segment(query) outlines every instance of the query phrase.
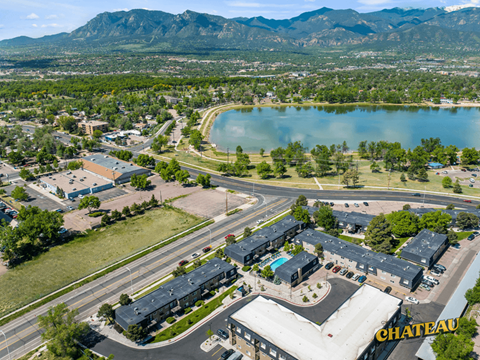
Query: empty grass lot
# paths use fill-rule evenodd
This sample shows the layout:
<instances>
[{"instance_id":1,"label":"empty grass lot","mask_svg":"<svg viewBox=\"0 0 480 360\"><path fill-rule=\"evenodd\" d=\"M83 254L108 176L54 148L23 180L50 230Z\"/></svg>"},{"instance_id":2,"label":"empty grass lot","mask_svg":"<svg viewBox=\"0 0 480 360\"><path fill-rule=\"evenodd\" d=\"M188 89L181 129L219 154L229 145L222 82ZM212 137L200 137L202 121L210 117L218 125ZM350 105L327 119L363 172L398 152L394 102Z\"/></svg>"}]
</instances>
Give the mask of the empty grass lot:
<instances>
[{"instance_id":1,"label":"empty grass lot","mask_svg":"<svg viewBox=\"0 0 480 360\"><path fill-rule=\"evenodd\" d=\"M10 270L0 277L0 316L4 315L91 273L140 250L183 231L202 222L202 219L178 209L158 209L149 211L142 215L136 216L109 226L98 231L91 231L86 235L77 237L69 243L55 247L35 259Z\"/></svg>"}]
</instances>

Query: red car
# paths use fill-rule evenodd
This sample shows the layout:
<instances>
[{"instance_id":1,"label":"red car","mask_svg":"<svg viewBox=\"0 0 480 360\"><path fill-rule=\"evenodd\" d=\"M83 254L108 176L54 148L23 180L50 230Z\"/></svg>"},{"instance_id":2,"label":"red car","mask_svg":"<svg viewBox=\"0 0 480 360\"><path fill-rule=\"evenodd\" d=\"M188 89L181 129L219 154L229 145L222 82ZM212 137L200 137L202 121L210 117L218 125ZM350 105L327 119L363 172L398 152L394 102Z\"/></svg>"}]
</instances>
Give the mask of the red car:
<instances>
[{"instance_id":1,"label":"red car","mask_svg":"<svg viewBox=\"0 0 480 360\"><path fill-rule=\"evenodd\" d=\"M209 246L204 248L201 250L205 253L209 252L211 249L211 247Z\"/></svg>"},{"instance_id":2,"label":"red car","mask_svg":"<svg viewBox=\"0 0 480 360\"><path fill-rule=\"evenodd\" d=\"M471 203L471 200L462 200L467 203Z\"/></svg>"},{"instance_id":3,"label":"red car","mask_svg":"<svg viewBox=\"0 0 480 360\"><path fill-rule=\"evenodd\" d=\"M233 236L233 237L236 235L232 234L227 234L229 235L225 236L225 240L226 239L229 237Z\"/></svg>"},{"instance_id":4,"label":"red car","mask_svg":"<svg viewBox=\"0 0 480 360\"><path fill-rule=\"evenodd\" d=\"M341 266L335 266L332 270L333 273L336 273L341 270Z\"/></svg>"},{"instance_id":5,"label":"red car","mask_svg":"<svg viewBox=\"0 0 480 360\"><path fill-rule=\"evenodd\" d=\"M180 261L178 265L181 266L183 266L187 264L189 262L187 260L184 260Z\"/></svg>"}]
</instances>

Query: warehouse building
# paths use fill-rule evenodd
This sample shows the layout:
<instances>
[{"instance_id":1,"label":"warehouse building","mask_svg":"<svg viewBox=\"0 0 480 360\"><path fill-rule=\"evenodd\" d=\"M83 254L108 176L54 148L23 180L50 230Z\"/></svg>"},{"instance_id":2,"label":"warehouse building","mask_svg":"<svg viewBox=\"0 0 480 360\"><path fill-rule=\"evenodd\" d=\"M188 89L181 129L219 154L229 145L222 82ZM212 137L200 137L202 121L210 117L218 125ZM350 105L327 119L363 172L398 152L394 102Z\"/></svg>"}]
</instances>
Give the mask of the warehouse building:
<instances>
[{"instance_id":1,"label":"warehouse building","mask_svg":"<svg viewBox=\"0 0 480 360\"><path fill-rule=\"evenodd\" d=\"M387 354L383 353L388 342L378 343L375 339L375 333L382 328L394 327L400 319L402 300L385 293L367 284L361 287L320 325L313 322L274 301L260 296L230 315L227 321L230 342L236 349L252 359L265 360L277 359L282 360L316 360L321 359L362 360L375 360Z\"/></svg>"},{"instance_id":2,"label":"warehouse building","mask_svg":"<svg viewBox=\"0 0 480 360\"><path fill-rule=\"evenodd\" d=\"M129 325L138 325L145 329L162 321L178 312L182 312L186 307L193 307L198 300L200 300L212 290L229 283L236 277L237 273L236 268L218 258L213 258L204 265L186 274L176 278L163 285L158 289L133 302L129 305L120 307L115 310L115 320L122 328L127 329Z\"/></svg>"},{"instance_id":3,"label":"warehouse building","mask_svg":"<svg viewBox=\"0 0 480 360\"><path fill-rule=\"evenodd\" d=\"M140 167L132 163L126 162L119 159L113 158L107 155L93 155L82 158L83 170L102 177L107 180L112 181L116 184L128 182L133 174L140 175L150 175L151 171L148 169Z\"/></svg>"},{"instance_id":4,"label":"warehouse building","mask_svg":"<svg viewBox=\"0 0 480 360\"><path fill-rule=\"evenodd\" d=\"M314 255L304 251L303 251L298 254L286 262L275 269L275 274L283 282L293 287L301 283L303 279L307 277L314 272L320 268L318 257Z\"/></svg>"},{"instance_id":5,"label":"warehouse building","mask_svg":"<svg viewBox=\"0 0 480 360\"><path fill-rule=\"evenodd\" d=\"M296 235L298 230L303 229L305 225L303 222L295 220L293 216L289 215L273 225L260 229L251 236L239 242L226 247L224 251L225 255L229 257L236 262L242 265L248 265L252 264L254 260L263 255L268 251L278 248L284 245L286 239Z\"/></svg>"},{"instance_id":6,"label":"warehouse building","mask_svg":"<svg viewBox=\"0 0 480 360\"><path fill-rule=\"evenodd\" d=\"M318 231L308 229L294 237L293 242L303 246L308 252L314 252L316 244L321 243L324 250L324 258L326 262L330 262L348 269L361 272L386 283L404 287L411 290L415 288L421 281L423 273L422 268L407 261L399 259L394 256L381 253L377 253L362 247Z\"/></svg>"},{"instance_id":7,"label":"warehouse building","mask_svg":"<svg viewBox=\"0 0 480 360\"><path fill-rule=\"evenodd\" d=\"M416 236L402 249L401 256L403 258L429 268L434 264L443 253L447 247L449 242L446 235L433 232L427 229L424 229Z\"/></svg>"},{"instance_id":8,"label":"warehouse building","mask_svg":"<svg viewBox=\"0 0 480 360\"><path fill-rule=\"evenodd\" d=\"M65 198L72 199L81 195L90 195L113 187L114 186L113 182L90 172L80 169L76 170L68 171L47 176L40 178L40 186L55 194L57 194L59 187L63 192Z\"/></svg>"}]
</instances>

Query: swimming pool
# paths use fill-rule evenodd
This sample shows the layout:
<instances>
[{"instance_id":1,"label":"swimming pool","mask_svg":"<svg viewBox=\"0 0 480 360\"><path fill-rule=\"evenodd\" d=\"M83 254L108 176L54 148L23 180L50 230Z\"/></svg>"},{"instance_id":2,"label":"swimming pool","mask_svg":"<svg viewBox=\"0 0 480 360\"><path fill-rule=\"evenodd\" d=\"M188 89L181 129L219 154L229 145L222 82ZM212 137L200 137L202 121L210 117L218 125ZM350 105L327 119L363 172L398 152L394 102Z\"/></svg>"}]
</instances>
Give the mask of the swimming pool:
<instances>
[{"instance_id":1,"label":"swimming pool","mask_svg":"<svg viewBox=\"0 0 480 360\"><path fill-rule=\"evenodd\" d=\"M288 259L284 257L282 257L277 259L269 266L271 266L271 270L273 271L281 265L288 261Z\"/></svg>"}]
</instances>

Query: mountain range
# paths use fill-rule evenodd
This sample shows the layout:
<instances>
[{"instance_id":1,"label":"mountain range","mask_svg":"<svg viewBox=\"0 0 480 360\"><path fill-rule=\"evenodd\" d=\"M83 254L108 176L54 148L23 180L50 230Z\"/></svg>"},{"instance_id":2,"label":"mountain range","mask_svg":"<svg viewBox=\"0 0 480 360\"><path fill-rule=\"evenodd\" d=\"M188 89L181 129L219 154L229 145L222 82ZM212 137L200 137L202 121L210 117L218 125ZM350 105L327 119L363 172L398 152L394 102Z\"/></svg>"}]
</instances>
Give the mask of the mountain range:
<instances>
[{"instance_id":1,"label":"mountain range","mask_svg":"<svg viewBox=\"0 0 480 360\"><path fill-rule=\"evenodd\" d=\"M336 10L324 7L314 11L306 12L290 19L278 20L261 17L228 19L220 16L199 13L188 10L181 14L171 14L167 12L136 9L129 11L107 12L99 14L83 26L69 33L61 33L36 39L23 36L7 40L0 41L0 48L17 47L88 48L93 49L142 50L217 50L292 50L310 47L364 44L425 44L441 46L450 43L478 48L480 44L480 8L459 6L447 8L408 9L396 8L367 13L360 13L352 9Z\"/></svg>"}]
</instances>

